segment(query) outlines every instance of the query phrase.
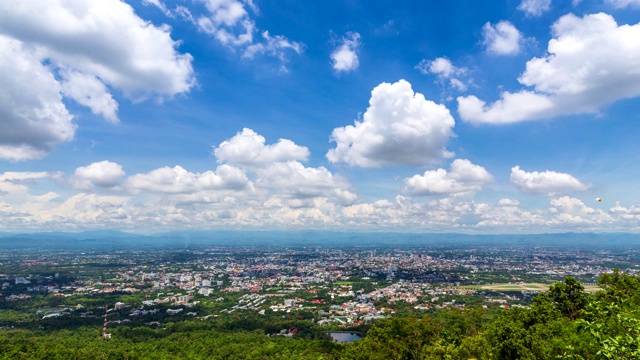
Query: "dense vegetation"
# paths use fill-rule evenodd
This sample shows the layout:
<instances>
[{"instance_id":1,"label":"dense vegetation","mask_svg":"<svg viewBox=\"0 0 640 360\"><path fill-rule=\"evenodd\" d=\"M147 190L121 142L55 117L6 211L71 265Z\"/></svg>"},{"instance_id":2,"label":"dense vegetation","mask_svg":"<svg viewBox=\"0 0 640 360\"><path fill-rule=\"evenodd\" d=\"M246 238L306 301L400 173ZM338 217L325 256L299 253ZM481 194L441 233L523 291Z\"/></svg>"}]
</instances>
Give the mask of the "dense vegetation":
<instances>
[{"instance_id":1,"label":"dense vegetation","mask_svg":"<svg viewBox=\"0 0 640 360\"><path fill-rule=\"evenodd\" d=\"M0 358L5 359L212 359L479 359L640 359L640 278L615 271L601 276L598 283L602 290L588 297L582 285L571 276L552 286L548 292L538 295L529 307L516 307L496 313L482 308L448 309L432 313L421 318L409 316L386 319L373 326L362 340L346 345L335 344L310 331L305 331L290 338L265 335L264 331L248 331L234 326L227 328L212 325L205 321L180 321L158 329L134 326L119 326L112 329L113 337L110 341L100 338L99 327L79 325L70 329L0 329Z\"/></svg>"},{"instance_id":2,"label":"dense vegetation","mask_svg":"<svg viewBox=\"0 0 640 360\"><path fill-rule=\"evenodd\" d=\"M483 316L481 310L461 311L450 310L434 317L389 319L372 328L363 340L346 346L339 357L346 359L640 359L640 281L638 277L616 272L602 275L598 281L602 290L591 296L586 295L581 284L571 277L552 286L548 292L537 296L530 307L505 310L490 318Z\"/></svg>"}]
</instances>

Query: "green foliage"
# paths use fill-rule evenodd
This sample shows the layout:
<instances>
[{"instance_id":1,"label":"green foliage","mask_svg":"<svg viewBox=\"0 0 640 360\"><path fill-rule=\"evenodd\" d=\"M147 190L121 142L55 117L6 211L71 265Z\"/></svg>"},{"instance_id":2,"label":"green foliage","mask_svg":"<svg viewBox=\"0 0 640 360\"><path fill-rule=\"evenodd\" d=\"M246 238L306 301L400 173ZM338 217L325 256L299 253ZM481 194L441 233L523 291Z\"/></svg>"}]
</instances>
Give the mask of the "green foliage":
<instances>
[{"instance_id":1,"label":"green foliage","mask_svg":"<svg viewBox=\"0 0 640 360\"><path fill-rule=\"evenodd\" d=\"M637 277L616 272L602 276L599 282L604 289L592 297L587 296L582 285L575 278L569 277L551 286L549 292L536 296L530 307L504 310L487 320L491 313L475 310L462 312L444 311L422 319L408 318L386 320L373 327L362 341L347 345L340 357L347 359L574 359L640 359L640 282Z\"/></svg>"},{"instance_id":2,"label":"green foliage","mask_svg":"<svg viewBox=\"0 0 640 360\"><path fill-rule=\"evenodd\" d=\"M574 277L566 277L563 282L556 283L549 288L548 295L549 298L563 314L572 320L577 319L581 314L586 304L587 300L586 294L582 285Z\"/></svg>"},{"instance_id":3,"label":"green foliage","mask_svg":"<svg viewBox=\"0 0 640 360\"><path fill-rule=\"evenodd\" d=\"M601 301L612 302L618 303L622 301L630 302L630 304L640 305L640 278L637 276L632 276L621 272L616 268L612 273L602 274L598 280L598 284L603 290L596 293L595 298Z\"/></svg>"},{"instance_id":4,"label":"green foliage","mask_svg":"<svg viewBox=\"0 0 640 360\"><path fill-rule=\"evenodd\" d=\"M588 296L579 282L571 276L551 286L548 292L535 297L529 307L495 310L478 307L459 309L448 308L423 314L421 318L402 316L381 320L371 327L358 330L367 332L362 340L344 345L331 342L322 329L313 323L313 313L268 313L262 316L247 316L240 313L226 314L204 320L181 314L163 320L163 328L152 328L143 324L150 319L136 319L128 325L117 325L110 328L113 338L107 342L100 337L100 317L83 318L66 315L59 318L42 320L34 314L24 314L18 306L0 313L0 319L9 322L26 320L28 327L0 330L0 359L265 359L451 359L640 359L640 278L616 271L600 276L599 284L603 290ZM218 305L207 300L192 309L199 313L214 312ZM60 301L48 296L37 296L29 303L42 305ZM300 331L291 338L272 336L294 326ZM115 299L109 297L95 297L95 306ZM125 319L127 314L116 312L110 313L110 319ZM71 303L77 299L67 298Z\"/></svg>"},{"instance_id":5,"label":"green foliage","mask_svg":"<svg viewBox=\"0 0 640 360\"><path fill-rule=\"evenodd\" d=\"M409 317L392 318L383 321L371 328L364 339L347 345L340 358L349 359L449 359L457 351L456 349L466 338L475 336L485 321L487 313L481 309L474 309L466 311L455 309L447 309L432 316L426 316L420 319Z\"/></svg>"},{"instance_id":6,"label":"green foliage","mask_svg":"<svg viewBox=\"0 0 640 360\"><path fill-rule=\"evenodd\" d=\"M329 341L300 340L266 336L260 333L229 333L186 328L178 332L169 332L161 329L155 330L137 327L114 330L112 340L103 340L95 328L82 328L72 331L64 330L51 332L27 331L7 331L0 333L0 359L217 359L329 359L337 346Z\"/></svg>"},{"instance_id":7,"label":"green foliage","mask_svg":"<svg viewBox=\"0 0 640 360\"><path fill-rule=\"evenodd\" d=\"M587 305L584 318L576 322L576 330L582 342L571 344L569 353L575 358L622 359L640 359L640 311L635 305L630 307L630 302L624 300L620 303L612 302L605 302L595 299Z\"/></svg>"},{"instance_id":8,"label":"green foliage","mask_svg":"<svg viewBox=\"0 0 640 360\"><path fill-rule=\"evenodd\" d=\"M550 359L562 348L553 340L562 336L563 329L568 322L552 307L542 302L529 309L514 309L502 312L496 319L487 326L484 334L492 354L491 358L498 359Z\"/></svg>"},{"instance_id":9,"label":"green foliage","mask_svg":"<svg viewBox=\"0 0 640 360\"><path fill-rule=\"evenodd\" d=\"M349 359L422 359L421 355L425 348L436 343L439 338L441 328L428 317L417 319L413 317L388 319L373 327L362 341L357 341L347 348L340 358Z\"/></svg>"}]
</instances>

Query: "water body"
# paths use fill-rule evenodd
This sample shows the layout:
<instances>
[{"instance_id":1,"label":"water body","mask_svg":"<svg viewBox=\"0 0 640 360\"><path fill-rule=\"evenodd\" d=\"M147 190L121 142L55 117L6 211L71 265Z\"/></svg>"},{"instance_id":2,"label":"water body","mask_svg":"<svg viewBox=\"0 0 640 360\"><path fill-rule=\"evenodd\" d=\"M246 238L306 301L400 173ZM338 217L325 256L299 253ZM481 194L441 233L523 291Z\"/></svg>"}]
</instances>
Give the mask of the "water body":
<instances>
[{"instance_id":1,"label":"water body","mask_svg":"<svg viewBox=\"0 0 640 360\"><path fill-rule=\"evenodd\" d=\"M356 340L360 340L361 338L357 333L343 332L330 332L329 334L331 337L333 341L341 343L348 343L352 342Z\"/></svg>"}]
</instances>

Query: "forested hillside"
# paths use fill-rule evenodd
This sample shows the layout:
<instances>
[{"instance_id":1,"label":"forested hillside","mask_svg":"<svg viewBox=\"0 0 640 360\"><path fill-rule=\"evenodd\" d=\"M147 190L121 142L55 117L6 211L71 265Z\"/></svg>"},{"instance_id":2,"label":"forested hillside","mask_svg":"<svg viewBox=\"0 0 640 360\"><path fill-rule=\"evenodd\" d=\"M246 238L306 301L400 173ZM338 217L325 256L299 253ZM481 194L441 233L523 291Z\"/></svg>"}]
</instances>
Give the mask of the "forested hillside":
<instances>
[{"instance_id":1,"label":"forested hillside","mask_svg":"<svg viewBox=\"0 0 640 360\"><path fill-rule=\"evenodd\" d=\"M258 331L225 331L215 328L205 321L185 321L158 328L118 326L112 329L113 339L103 340L100 336L100 330L92 326L61 330L25 329L0 329L0 358L5 359L286 359L632 359L640 359L640 278L615 271L601 276L598 283L602 290L587 296L582 285L571 277L552 286L548 292L538 295L529 307L516 307L496 313L482 308L449 309L431 313L421 318L411 317L396 317L384 320L371 327L363 339L347 345L333 343L322 336L296 335L292 338L268 336Z\"/></svg>"},{"instance_id":2,"label":"forested hillside","mask_svg":"<svg viewBox=\"0 0 640 360\"><path fill-rule=\"evenodd\" d=\"M590 297L585 294L582 285L570 277L552 286L549 292L537 296L530 307L505 310L492 317L483 316L480 310L441 313L435 317L390 319L370 330L362 341L348 345L340 355L341 358L352 359L640 359L640 282L638 277L616 272L612 274L603 274L598 282L602 289Z\"/></svg>"}]
</instances>

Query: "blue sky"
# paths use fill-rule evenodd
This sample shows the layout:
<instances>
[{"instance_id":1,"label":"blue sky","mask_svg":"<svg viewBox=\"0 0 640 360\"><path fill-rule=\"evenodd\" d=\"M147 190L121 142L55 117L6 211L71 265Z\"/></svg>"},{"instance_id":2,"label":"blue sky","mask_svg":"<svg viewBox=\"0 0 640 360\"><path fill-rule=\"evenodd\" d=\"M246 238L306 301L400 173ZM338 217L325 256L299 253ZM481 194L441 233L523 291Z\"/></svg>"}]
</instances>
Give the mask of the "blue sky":
<instances>
[{"instance_id":1,"label":"blue sky","mask_svg":"<svg viewBox=\"0 0 640 360\"><path fill-rule=\"evenodd\" d=\"M386 1L136 0L43 0L37 5L24 2L0 4L0 128L0 231L31 231L105 229L150 232L180 229L241 229L516 233L578 231L640 231L640 196L638 189L640 138L640 0L523 0L479 2L405 1L393 5Z\"/></svg>"}]
</instances>

